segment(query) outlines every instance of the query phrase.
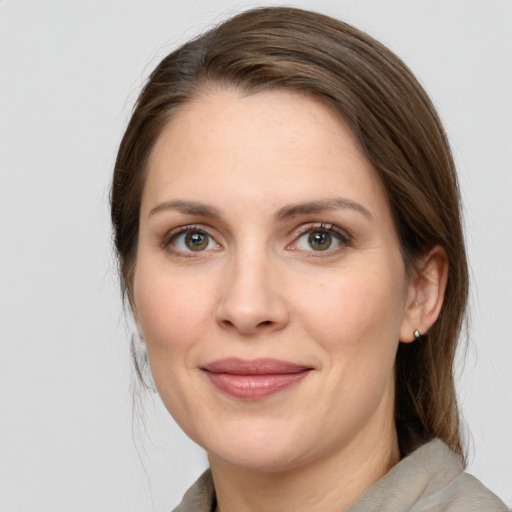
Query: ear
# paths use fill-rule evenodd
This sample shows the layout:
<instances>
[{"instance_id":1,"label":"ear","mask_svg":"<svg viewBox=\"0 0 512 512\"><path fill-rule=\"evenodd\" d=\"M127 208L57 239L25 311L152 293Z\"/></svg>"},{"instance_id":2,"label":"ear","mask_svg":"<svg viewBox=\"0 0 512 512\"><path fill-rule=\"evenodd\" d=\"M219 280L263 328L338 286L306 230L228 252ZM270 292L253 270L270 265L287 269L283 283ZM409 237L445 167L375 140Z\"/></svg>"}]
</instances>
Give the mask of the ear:
<instances>
[{"instance_id":1,"label":"ear","mask_svg":"<svg viewBox=\"0 0 512 512\"><path fill-rule=\"evenodd\" d=\"M424 256L417 261L414 272L408 285L405 314L400 331L400 342L409 343L415 340L414 332L418 330L420 334L425 334L435 322L440 314L444 298L448 273L448 259L445 251L441 246L437 245Z\"/></svg>"}]
</instances>

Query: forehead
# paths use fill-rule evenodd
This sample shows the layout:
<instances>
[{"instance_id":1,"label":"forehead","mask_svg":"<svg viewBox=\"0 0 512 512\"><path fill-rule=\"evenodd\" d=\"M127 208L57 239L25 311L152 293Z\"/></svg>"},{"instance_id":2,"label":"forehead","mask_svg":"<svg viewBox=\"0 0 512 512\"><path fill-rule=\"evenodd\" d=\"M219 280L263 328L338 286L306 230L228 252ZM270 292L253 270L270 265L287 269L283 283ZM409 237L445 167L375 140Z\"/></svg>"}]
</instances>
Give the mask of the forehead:
<instances>
[{"instance_id":1,"label":"forehead","mask_svg":"<svg viewBox=\"0 0 512 512\"><path fill-rule=\"evenodd\" d=\"M297 92L281 90L273 90L250 94L245 94L235 89L225 89L217 88L197 97L180 107L161 133L152 152L150 165L155 162L161 152L171 149L178 149L185 142L189 150L196 151L196 155L203 149L213 145L218 151L225 150L234 157L240 152L263 145L269 150L277 151L295 145L312 156L324 150L327 145L342 147L345 152L351 152L360 156L358 144L351 131L336 112L315 98ZM286 151L286 160L293 159L294 155Z\"/></svg>"},{"instance_id":2,"label":"forehead","mask_svg":"<svg viewBox=\"0 0 512 512\"><path fill-rule=\"evenodd\" d=\"M352 132L337 113L312 97L286 91L268 91L245 96L238 91L218 89L203 95L182 107L163 130L151 154L143 202L169 200L169 194L190 195L192 200L198 195L211 195L214 191L221 192L229 200L228 196L270 198L284 202L308 199L307 195L323 195L334 187L336 195L352 194L354 199L380 203L376 205L386 207L381 183L375 171L362 153Z\"/></svg>"}]
</instances>

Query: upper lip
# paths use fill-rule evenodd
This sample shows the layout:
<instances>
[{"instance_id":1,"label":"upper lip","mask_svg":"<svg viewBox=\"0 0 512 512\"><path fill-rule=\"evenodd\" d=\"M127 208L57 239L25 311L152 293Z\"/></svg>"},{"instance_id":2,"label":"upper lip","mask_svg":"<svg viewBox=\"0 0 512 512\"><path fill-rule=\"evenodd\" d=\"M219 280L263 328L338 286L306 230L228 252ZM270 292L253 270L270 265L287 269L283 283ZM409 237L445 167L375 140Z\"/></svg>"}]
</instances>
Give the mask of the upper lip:
<instances>
[{"instance_id":1,"label":"upper lip","mask_svg":"<svg viewBox=\"0 0 512 512\"><path fill-rule=\"evenodd\" d=\"M209 363L201 367L203 370L214 373L222 373L238 375L263 375L296 373L313 369L311 367L291 362L269 358L262 358L249 360L237 358L223 358Z\"/></svg>"}]
</instances>

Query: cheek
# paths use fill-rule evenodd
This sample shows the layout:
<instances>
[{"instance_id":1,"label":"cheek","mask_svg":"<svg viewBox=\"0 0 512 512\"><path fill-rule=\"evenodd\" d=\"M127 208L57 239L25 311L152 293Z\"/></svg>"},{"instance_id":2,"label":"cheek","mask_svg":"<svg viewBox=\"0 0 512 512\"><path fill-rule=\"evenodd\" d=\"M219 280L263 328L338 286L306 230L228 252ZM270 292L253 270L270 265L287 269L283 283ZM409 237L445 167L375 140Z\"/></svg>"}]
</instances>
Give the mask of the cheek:
<instances>
[{"instance_id":1,"label":"cheek","mask_svg":"<svg viewBox=\"0 0 512 512\"><path fill-rule=\"evenodd\" d=\"M194 416L187 391L199 396L199 390L193 390L196 384L193 374L201 345L197 340L208 339L211 327L212 310L211 303L207 300L213 296L207 286L208 282L203 278L194 278L174 273L158 265L151 266L139 264L134 281L134 294L137 311L137 320L146 344L149 363L154 382L163 402L170 413L187 433L191 436Z\"/></svg>"},{"instance_id":2,"label":"cheek","mask_svg":"<svg viewBox=\"0 0 512 512\"><path fill-rule=\"evenodd\" d=\"M372 272L365 268L351 267L309 287L307 291L297 292L299 313L305 327L312 337L334 358L338 356L345 358L348 352L352 355L360 354L368 360L372 359L372 354L378 356L395 351L398 342L401 322L404 314L404 277L399 264L396 269L385 265Z\"/></svg>"},{"instance_id":3,"label":"cheek","mask_svg":"<svg viewBox=\"0 0 512 512\"><path fill-rule=\"evenodd\" d=\"M138 322L147 345L148 353L150 357L152 352L173 353L187 350L209 327L212 315L209 300L212 296L208 280L200 276L194 277L180 275L159 270L148 269L141 265L136 273L134 291Z\"/></svg>"}]
</instances>

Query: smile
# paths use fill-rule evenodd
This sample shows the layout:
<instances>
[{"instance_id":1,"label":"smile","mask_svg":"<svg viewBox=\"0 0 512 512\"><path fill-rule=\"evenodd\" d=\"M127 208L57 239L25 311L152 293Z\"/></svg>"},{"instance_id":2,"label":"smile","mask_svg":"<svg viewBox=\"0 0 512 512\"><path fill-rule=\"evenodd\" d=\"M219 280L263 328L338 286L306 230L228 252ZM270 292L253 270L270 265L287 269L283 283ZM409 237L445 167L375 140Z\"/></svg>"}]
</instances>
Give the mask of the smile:
<instances>
[{"instance_id":1,"label":"smile","mask_svg":"<svg viewBox=\"0 0 512 512\"><path fill-rule=\"evenodd\" d=\"M285 361L270 359L245 360L234 358L225 358L205 365L202 369L212 384L220 391L235 398L246 399L261 399L288 388L299 382L308 375L312 368Z\"/></svg>"}]
</instances>

